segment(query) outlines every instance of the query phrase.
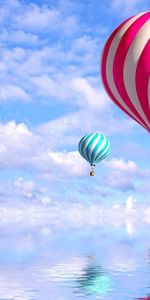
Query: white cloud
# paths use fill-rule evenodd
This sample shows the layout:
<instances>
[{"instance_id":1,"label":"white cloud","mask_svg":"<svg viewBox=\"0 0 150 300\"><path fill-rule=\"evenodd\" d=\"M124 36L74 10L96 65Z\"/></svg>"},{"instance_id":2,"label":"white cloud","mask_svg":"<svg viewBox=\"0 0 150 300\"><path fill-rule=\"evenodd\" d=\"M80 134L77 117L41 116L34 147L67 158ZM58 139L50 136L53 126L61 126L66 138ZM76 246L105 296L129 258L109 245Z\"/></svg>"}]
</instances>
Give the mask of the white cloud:
<instances>
[{"instance_id":1,"label":"white cloud","mask_svg":"<svg viewBox=\"0 0 150 300\"><path fill-rule=\"evenodd\" d=\"M62 101L66 101L66 99L68 99L71 91L69 82L68 82L66 78L62 79L58 79L56 78L52 79L50 76L44 75L42 76L33 78L32 81L35 85L38 90L38 94L41 95L49 97L49 96L53 97L59 101L64 100ZM50 100L48 101L54 101L54 99ZM71 92L71 96L72 98L72 94Z\"/></svg>"},{"instance_id":2,"label":"white cloud","mask_svg":"<svg viewBox=\"0 0 150 300\"><path fill-rule=\"evenodd\" d=\"M2 32L0 37L1 45L0 78L1 82L0 89L0 101L29 101L31 96L34 104L38 101L49 104L49 110L54 102L57 106L58 118L30 129L24 124L17 124L13 121L5 124L0 124L0 164L1 168L9 170L13 169L37 173L50 179L58 177L64 178L78 177L86 175L88 165L77 153L77 146L80 138L85 134L92 131L98 131L108 135L132 134L134 127L133 122L120 116L113 107L99 81L99 61L102 43L103 27L101 23L86 26L86 22L82 18L76 5L67 1L55 5L28 3L16 0L2 1L0 19ZM143 178L144 171L140 171L135 161L113 160L108 167L112 171L108 178L109 187L123 190L134 189L135 185L134 180ZM37 193L30 186L31 182L25 182L20 179L16 182L15 188L23 195L33 196ZM113 10L121 10L119 1L113 1ZM30 189L29 194L23 189L23 185ZM61 111L65 108L67 113L63 115ZM49 202L49 198L45 198L45 204ZM132 7L133 3L123 5ZM32 109L30 120L31 124L33 111ZM36 122L41 121L38 115ZM97 35L98 29L102 33ZM49 116L54 117L51 111Z\"/></svg>"},{"instance_id":3,"label":"white cloud","mask_svg":"<svg viewBox=\"0 0 150 300\"><path fill-rule=\"evenodd\" d=\"M125 213L126 212L128 214L132 214L135 210L134 205L136 202L136 200L132 197L134 196L129 196L126 201Z\"/></svg>"},{"instance_id":4,"label":"white cloud","mask_svg":"<svg viewBox=\"0 0 150 300\"><path fill-rule=\"evenodd\" d=\"M28 93L22 88L21 88L18 86L11 84L6 84L4 85L0 85L0 102L10 101L10 100L14 102L15 101L19 100L20 101L29 101L30 99L30 97Z\"/></svg>"},{"instance_id":5,"label":"white cloud","mask_svg":"<svg viewBox=\"0 0 150 300\"><path fill-rule=\"evenodd\" d=\"M77 16L73 15L72 15L65 17L59 25L58 23L59 30L61 26L62 28L62 29L65 35L67 35L71 36L76 33L78 32L80 24L78 21L78 20Z\"/></svg>"},{"instance_id":6,"label":"white cloud","mask_svg":"<svg viewBox=\"0 0 150 300\"><path fill-rule=\"evenodd\" d=\"M130 10L129 11L135 8L137 4L137 0L133 0L129 2L123 2L120 0L113 0L112 3L112 7L115 9L121 9L123 7L126 9Z\"/></svg>"},{"instance_id":7,"label":"white cloud","mask_svg":"<svg viewBox=\"0 0 150 300\"><path fill-rule=\"evenodd\" d=\"M54 165L53 167L56 169L56 175L59 171L59 177L61 173L60 172L62 172L62 176L63 178L65 177L78 176L82 176L87 174L88 164L83 161L85 160L82 159L77 151L72 151L74 152L64 153L60 152L54 153L56 152L50 152L48 156L51 158ZM58 167L58 170L57 169Z\"/></svg>"},{"instance_id":8,"label":"white cloud","mask_svg":"<svg viewBox=\"0 0 150 300\"><path fill-rule=\"evenodd\" d=\"M10 31L9 31L6 29L5 28L0 36L0 38L1 42L6 43L11 43L20 45L25 44L23 45L28 45L28 46L40 44L40 41L38 36L31 33L28 33L22 30Z\"/></svg>"},{"instance_id":9,"label":"white cloud","mask_svg":"<svg viewBox=\"0 0 150 300\"><path fill-rule=\"evenodd\" d=\"M5 124L0 124L0 164L2 168L17 168L20 166L27 164L29 160L31 154L34 153L34 146L36 150L36 148L39 143L39 137L33 134L28 129L26 125L22 123L17 125L14 121L12 121Z\"/></svg>"},{"instance_id":10,"label":"white cloud","mask_svg":"<svg viewBox=\"0 0 150 300\"><path fill-rule=\"evenodd\" d=\"M31 82L30 84L31 79L30 76L36 75L40 73L43 74L52 70L54 71L53 66L48 64L48 60L50 59L51 55L53 55L57 48L53 47L42 47L42 49L34 50L29 49L25 49L22 47L14 47L11 49L4 47L2 50L2 58L0 64L1 75L1 80L5 80L14 81L19 83L19 85L23 85L26 84L26 88L30 89ZM14 75L12 79L12 74ZM10 76L11 73L11 78Z\"/></svg>"},{"instance_id":11,"label":"white cloud","mask_svg":"<svg viewBox=\"0 0 150 300\"><path fill-rule=\"evenodd\" d=\"M20 63L21 62L26 58L27 52L24 48L20 47L14 47L13 49L5 48L4 48L2 53L3 55L3 62L5 63L14 64L18 62ZM8 66L9 68L9 65Z\"/></svg>"},{"instance_id":12,"label":"white cloud","mask_svg":"<svg viewBox=\"0 0 150 300\"><path fill-rule=\"evenodd\" d=\"M38 135L30 131L25 124L18 124L18 125L14 122L10 122L5 125L0 124L0 164L2 168L15 169L30 168L38 172L47 176L54 177L60 177L81 176L86 174L86 164L80 156L78 152L75 151L71 152L57 152L52 151L51 147L53 147L53 142L51 142L51 136L49 136L49 140L45 144L43 135ZM15 183L17 187L24 184L24 190L27 184L27 188L33 188L32 182L26 182L26 184L22 183L21 179Z\"/></svg>"},{"instance_id":13,"label":"white cloud","mask_svg":"<svg viewBox=\"0 0 150 300\"><path fill-rule=\"evenodd\" d=\"M18 224L20 228L29 227L33 228L37 227L38 232L41 231L41 225L43 234L49 233L53 231L62 229L66 224L68 228L84 228L88 226L97 227L106 225L116 228L126 228L128 235L133 235L137 229L146 224L150 224L150 209L149 204L142 204L138 202L134 203L133 209L126 211L126 202L122 199L120 204L118 204L118 199L112 203L105 204L107 203L100 202L100 197L94 202L91 197L89 202L76 197L73 199L69 197L64 197L56 198L51 195L51 186L48 191L42 191L42 188L35 184L36 188L36 197L27 196L31 190L30 186L25 191L22 186L16 186L16 182L12 182L12 184L6 185L5 189L9 190L9 193L3 194L5 198L5 203L4 201L0 203L1 225L8 227L8 224ZM22 183L29 182L24 179L22 179ZM16 181L20 181L19 177ZM2 188L0 191L2 194Z\"/></svg>"},{"instance_id":14,"label":"white cloud","mask_svg":"<svg viewBox=\"0 0 150 300\"><path fill-rule=\"evenodd\" d=\"M13 121L4 124L0 123L0 165L2 169L28 170L36 172L41 175L51 179L58 178L67 178L85 176L88 174L88 163L82 158L80 156L77 149L79 141L82 135L93 130L99 122L94 116L98 111L97 107L90 116L90 110L83 109L76 113L71 113L71 114L55 120L30 129L23 123L17 124ZM111 159L113 160L103 163L109 171L106 181L110 186L114 186L121 189L134 188L131 177L142 179L144 171L140 171L135 162L131 161L126 162L123 160ZM70 150L66 150L69 146Z\"/></svg>"},{"instance_id":15,"label":"white cloud","mask_svg":"<svg viewBox=\"0 0 150 300\"><path fill-rule=\"evenodd\" d=\"M106 163L110 165L109 166L112 170L122 172L127 172L125 171L129 172L131 171L132 173L137 171L138 169L136 163L134 161L130 161L126 162L122 159L119 160L114 158L115 159L113 159L110 161Z\"/></svg>"},{"instance_id":16,"label":"white cloud","mask_svg":"<svg viewBox=\"0 0 150 300\"><path fill-rule=\"evenodd\" d=\"M51 204L52 201L50 197L48 196L44 196L43 198L42 196L41 202L43 205L47 205Z\"/></svg>"},{"instance_id":17,"label":"white cloud","mask_svg":"<svg viewBox=\"0 0 150 300\"><path fill-rule=\"evenodd\" d=\"M27 6L24 6L24 10L20 15L16 16L16 21L18 24L19 25L29 29L38 31L39 29L41 30L46 29L51 30L51 27L54 26L60 22L60 14L57 10L53 9L51 10L46 7L46 6L41 7L36 4L31 4Z\"/></svg>"},{"instance_id":18,"label":"white cloud","mask_svg":"<svg viewBox=\"0 0 150 300\"><path fill-rule=\"evenodd\" d=\"M122 159L117 159L115 158L111 160L104 162L109 172L108 173L105 179L105 182L109 185L113 187L115 187L121 190L122 191L134 190L135 188L134 179L142 179L143 177L143 173L138 167L134 161L126 161Z\"/></svg>"},{"instance_id":19,"label":"white cloud","mask_svg":"<svg viewBox=\"0 0 150 300\"><path fill-rule=\"evenodd\" d=\"M84 161L76 151L63 153L64 152L53 152L46 150L38 154L34 156L36 157L32 157L32 161L30 163L33 168L47 179L57 179L61 178L63 179L67 178L84 176L88 173L87 168L88 170L88 164L84 162Z\"/></svg>"},{"instance_id":20,"label":"white cloud","mask_svg":"<svg viewBox=\"0 0 150 300\"><path fill-rule=\"evenodd\" d=\"M14 6L8 4L7 8L4 4L3 8L4 12L8 9L7 16L5 12L3 19L7 18L10 15L12 22L14 27L25 29L26 31L29 30L32 32L37 32L40 34L44 32L56 33L60 33L60 27L62 31L63 29L63 34L71 35L78 30L78 19L76 15L69 12L65 14L58 6L51 8L47 5L46 4L40 5L33 3L24 4L26 3L17 2L18 5Z\"/></svg>"},{"instance_id":21,"label":"white cloud","mask_svg":"<svg viewBox=\"0 0 150 300\"><path fill-rule=\"evenodd\" d=\"M145 1L140 2L136 0L128 1L117 0L113 0L111 5L111 9L113 9L115 11L119 11L119 13L123 16L127 16L129 17L133 15L134 14L141 13L143 10L143 12L148 9L148 5L145 3L143 3Z\"/></svg>"},{"instance_id":22,"label":"white cloud","mask_svg":"<svg viewBox=\"0 0 150 300\"><path fill-rule=\"evenodd\" d=\"M35 197L37 193L39 198L41 191L41 190L42 189L38 188L35 182L31 180L26 180L22 177L18 177L20 178L17 178L13 184L14 189L17 195L18 193L18 196L22 196L28 199L28 198L31 199Z\"/></svg>"},{"instance_id":23,"label":"white cloud","mask_svg":"<svg viewBox=\"0 0 150 300\"><path fill-rule=\"evenodd\" d=\"M72 176L79 177L87 174L88 163L81 158L77 151L78 143L83 134L85 134L99 127L99 120L96 119L98 109L95 106L95 111L91 114L90 108L83 109L76 113L71 113L71 114L47 123L41 125L32 129L32 131L24 124L17 124L13 121L5 124L0 124L0 167L6 169L27 169L36 171L41 174L44 174L52 178L59 175L59 177L66 177L70 178ZM127 163L122 160L115 160L115 159L106 164L113 174L113 177L109 176L110 185L116 185L120 174L137 174L141 176L140 172L135 163L130 161ZM72 150L64 150L69 148L70 146ZM125 180L125 176L122 176L123 180ZM107 132L107 126L104 131Z\"/></svg>"},{"instance_id":24,"label":"white cloud","mask_svg":"<svg viewBox=\"0 0 150 300\"><path fill-rule=\"evenodd\" d=\"M105 94L105 93L101 87L101 89L93 86L92 85L87 79L78 77L80 78L76 78L72 79L71 84L72 87L75 91L76 97L79 98L79 101L76 101L79 105L84 107L87 108L92 111L96 109L98 109L103 110L101 109L107 110L109 106L109 102L107 101L107 97Z\"/></svg>"},{"instance_id":25,"label":"white cloud","mask_svg":"<svg viewBox=\"0 0 150 300\"><path fill-rule=\"evenodd\" d=\"M0 39L2 44L1 51L2 56L0 63L0 77L1 81L10 85L14 85L28 93L33 92L33 98L42 98L41 95L45 96L50 95L57 99L60 97L69 100L70 95L73 99L75 92L72 86L70 90L71 80L78 76L85 75L90 69L90 73L95 72L94 66L100 64L94 59L99 57L98 40L87 35L82 36L81 31L79 36L67 37L66 43L61 42L65 34L73 35L77 31L82 28L78 23L78 17L74 14L66 13L57 5L52 10L46 5L39 5L31 3L26 4L19 1L8 1L7 4L3 3L2 8L5 18ZM56 43L51 36L45 34L48 29L51 32L57 30L60 36ZM4 24L9 20L9 26ZM55 101L55 99L49 99L49 101ZM59 96L56 94L59 89ZM82 51L82 55L78 52ZM11 100L9 96L7 100Z\"/></svg>"},{"instance_id":26,"label":"white cloud","mask_svg":"<svg viewBox=\"0 0 150 300\"><path fill-rule=\"evenodd\" d=\"M72 48L74 52L84 53L88 51L89 53L93 53L97 51L96 42L96 40L94 40L90 37L92 36L85 35L83 36L82 36L78 38L76 38L73 42Z\"/></svg>"},{"instance_id":27,"label":"white cloud","mask_svg":"<svg viewBox=\"0 0 150 300\"><path fill-rule=\"evenodd\" d=\"M38 94L54 97L56 100L65 102L68 101L68 103L73 102L79 106L79 107L83 107L92 111L98 109L102 111L102 110L106 110L109 108L110 100L109 102L106 94L102 88L95 86L95 83L91 81L87 78L77 77L72 78L68 78L68 76L60 76L56 77L56 76L53 78L49 76L44 75L39 77L34 77L32 80L38 90ZM52 101L54 101L53 98Z\"/></svg>"}]
</instances>

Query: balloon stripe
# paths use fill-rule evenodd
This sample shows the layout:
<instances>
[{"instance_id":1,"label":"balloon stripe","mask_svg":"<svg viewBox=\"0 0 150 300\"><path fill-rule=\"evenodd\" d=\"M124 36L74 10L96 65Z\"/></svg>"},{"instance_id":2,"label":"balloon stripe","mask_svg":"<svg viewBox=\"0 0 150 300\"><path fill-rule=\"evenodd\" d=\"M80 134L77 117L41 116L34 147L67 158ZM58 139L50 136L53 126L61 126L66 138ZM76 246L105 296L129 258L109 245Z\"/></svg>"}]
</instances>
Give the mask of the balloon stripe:
<instances>
[{"instance_id":1,"label":"balloon stripe","mask_svg":"<svg viewBox=\"0 0 150 300\"><path fill-rule=\"evenodd\" d=\"M80 140L79 147L79 152L81 152L82 153L84 146L87 140L93 133L92 133L88 135L86 135Z\"/></svg>"},{"instance_id":2,"label":"balloon stripe","mask_svg":"<svg viewBox=\"0 0 150 300\"><path fill-rule=\"evenodd\" d=\"M103 154L107 148L109 144L109 142L107 138L104 145L103 143L103 147L101 147L101 149L95 158L94 162L97 162L98 161L100 157L102 157Z\"/></svg>"},{"instance_id":3,"label":"balloon stripe","mask_svg":"<svg viewBox=\"0 0 150 300\"><path fill-rule=\"evenodd\" d=\"M103 159L109 155L110 151L109 148L108 151L96 162L98 163L103 160Z\"/></svg>"},{"instance_id":4,"label":"balloon stripe","mask_svg":"<svg viewBox=\"0 0 150 300\"><path fill-rule=\"evenodd\" d=\"M95 134L94 133L84 141L83 151L82 149L82 151L84 155L88 162L89 161L90 163L90 160L87 154L86 153L86 149L88 145L92 139Z\"/></svg>"},{"instance_id":5,"label":"balloon stripe","mask_svg":"<svg viewBox=\"0 0 150 300\"><path fill-rule=\"evenodd\" d=\"M121 97L126 103L129 108L144 125L146 127L148 126L141 116L134 107L132 102L128 95L128 94L125 88L123 75L123 71L125 59L133 40L143 25L149 18L149 13L146 13L138 18L128 29L123 36L120 42L115 55L113 67L113 74L116 87Z\"/></svg>"},{"instance_id":6,"label":"balloon stripe","mask_svg":"<svg viewBox=\"0 0 150 300\"><path fill-rule=\"evenodd\" d=\"M98 159L97 157L96 163L97 163L104 159L110 152L111 148L110 147L110 143L108 143L107 147L100 157Z\"/></svg>"},{"instance_id":7,"label":"balloon stripe","mask_svg":"<svg viewBox=\"0 0 150 300\"><path fill-rule=\"evenodd\" d=\"M106 44L103 52L102 61L102 65L101 69L102 75L102 79L107 92L115 104L128 115L130 116L140 124L143 125L141 121L132 113L124 102L121 98L116 88L113 77L113 63L115 55L116 50L119 44L120 40L121 33L123 34L129 27L138 17L137 16L129 19L121 24L112 34L108 40Z\"/></svg>"},{"instance_id":8,"label":"balloon stripe","mask_svg":"<svg viewBox=\"0 0 150 300\"><path fill-rule=\"evenodd\" d=\"M89 143L86 149L86 155L87 155L90 162L91 162L91 156L92 148L98 136L98 133L95 133L93 137Z\"/></svg>"},{"instance_id":9,"label":"balloon stripe","mask_svg":"<svg viewBox=\"0 0 150 300\"><path fill-rule=\"evenodd\" d=\"M124 82L126 90L135 108L139 113L143 119L149 129L149 117L145 112L145 105L143 105L144 102L139 99L137 92L136 77L137 67L141 60L142 56L143 49L145 48L149 39L150 20L149 20L145 22L145 23L139 31L132 43L125 60L124 67ZM143 67L143 71L141 68L141 72L140 76L142 73L141 79L146 77L144 76L145 72ZM148 63L148 57L150 56L147 56L147 60L146 67ZM141 84L139 80L139 84L141 87Z\"/></svg>"},{"instance_id":10,"label":"balloon stripe","mask_svg":"<svg viewBox=\"0 0 150 300\"><path fill-rule=\"evenodd\" d=\"M96 163L98 163L103 160L103 159L109 155L110 151L110 149L108 149L105 154L101 157L100 158Z\"/></svg>"},{"instance_id":11,"label":"balloon stripe","mask_svg":"<svg viewBox=\"0 0 150 300\"><path fill-rule=\"evenodd\" d=\"M107 137L106 139L105 135L100 145L99 146L99 147L95 153L94 157L93 158L93 162L95 162L97 158L101 153L102 149L106 147Z\"/></svg>"},{"instance_id":12,"label":"balloon stripe","mask_svg":"<svg viewBox=\"0 0 150 300\"><path fill-rule=\"evenodd\" d=\"M86 141L90 138L88 137L92 137L90 136L94 134L92 133L88 135L85 135L81 140L79 144L79 151L82 156L87 160L87 159L83 151L83 150L85 146Z\"/></svg>"},{"instance_id":13,"label":"balloon stripe","mask_svg":"<svg viewBox=\"0 0 150 300\"><path fill-rule=\"evenodd\" d=\"M147 119L148 121L150 114L150 109L149 100L150 98L148 98L149 96L148 89L149 85L150 67L150 40L149 40L142 53L139 60L136 71L136 87L139 100L142 106L142 104L144 104L143 107L144 112ZM150 122L149 124L149 133L150 131ZM147 63L144 62L146 61ZM142 77L141 75L142 73Z\"/></svg>"},{"instance_id":14,"label":"balloon stripe","mask_svg":"<svg viewBox=\"0 0 150 300\"><path fill-rule=\"evenodd\" d=\"M99 149L104 139L104 135L102 135L104 134L100 135L100 139L96 146L95 147L92 152L91 159L92 163L94 163L94 158L97 154L99 152L96 152L100 150Z\"/></svg>"},{"instance_id":15,"label":"balloon stripe","mask_svg":"<svg viewBox=\"0 0 150 300\"><path fill-rule=\"evenodd\" d=\"M91 163L92 161L92 155L95 151L95 149L99 144L101 137L101 135L97 133L97 137L96 135L95 138L92 144L91 145L90 149L89 153L90 151L89 156Z\"/></svg>"},{"instance_id":16,"label":"balloon stripe","mask_svg":"<svg viewBox=\"0 0 150 300\"><path fill-rule=\"evenodd\" d=\"M148 89L148 96L149 102L148 100L149 110L150 108L150 78L149 76Z\"/></svg>"},{"instance_id":17,"label":"balloon stripe","mask_svg":"<svg viewBox=\"0 0 150 300\"><path fill-rule=\"evenodd\" d=\"M80 153L81 155L81 148L84 141L87 137L86 134L80 141L78 146L78 150Z\"/></svg>"}]
</instances>

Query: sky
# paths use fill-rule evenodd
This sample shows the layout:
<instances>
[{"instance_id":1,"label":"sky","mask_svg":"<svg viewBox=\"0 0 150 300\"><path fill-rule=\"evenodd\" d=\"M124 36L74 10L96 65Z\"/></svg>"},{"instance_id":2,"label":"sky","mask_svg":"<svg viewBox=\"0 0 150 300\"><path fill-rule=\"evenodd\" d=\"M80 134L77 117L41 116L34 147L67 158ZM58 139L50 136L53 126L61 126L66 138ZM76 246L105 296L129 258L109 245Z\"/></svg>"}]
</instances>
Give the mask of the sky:
<instances>
[{"instance_id":1,"label":"sky","mask_svg":"<svg viewBox=\"0 0 150 300\"><path fill-rule=\"evenodd\" d=\"M122 112L111 102L104 89L100 75L100 63L103 46L113 30L128 17L149 9L148 1L96 0L71 1L67 0L41 0L37 1L1 0L0 5L0 119L0 201L4 206L26 204L50 206L54 203L77 203L99 203L104 206L124 204L131 196L139 203L144 203L148 206L150 189L150 167L149 162L150 156L149 137L147 132ZM96 176L92 178L89 175L89 164L78 154L78 144L81 137L90 132L99 132L109 137L112 149L110 155L96 167Z\"/></svg>"}]
</instances>

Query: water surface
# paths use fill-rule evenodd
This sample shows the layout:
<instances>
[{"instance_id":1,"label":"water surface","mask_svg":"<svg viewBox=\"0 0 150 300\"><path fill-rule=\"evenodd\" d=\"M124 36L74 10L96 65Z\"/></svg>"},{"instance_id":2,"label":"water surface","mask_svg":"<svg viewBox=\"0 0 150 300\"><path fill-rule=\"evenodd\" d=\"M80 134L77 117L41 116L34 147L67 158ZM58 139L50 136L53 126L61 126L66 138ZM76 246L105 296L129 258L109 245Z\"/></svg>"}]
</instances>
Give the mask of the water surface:
<instances>
[{"instance_id":1,"label":"water surface","mask_svg":"<svg viewBox=\"0 0 150 300\"><path fill-rule=\"evenodd\" d=\"M87 299L118 300L146 299L150 293L150 231L149 224L140 222L135 224L135 228L132 227L132 221L111 223L102 221L94 224L94 222L81 222L76 218L71 222L61 222L57 219L52 222L52 218L47 217L26 219L22 220L18 213L18 218L14 223L12 215L9 221L3 217L0 223L0 300L48 300L53 299L62 300Z\"/></svg>"}]
</instances>

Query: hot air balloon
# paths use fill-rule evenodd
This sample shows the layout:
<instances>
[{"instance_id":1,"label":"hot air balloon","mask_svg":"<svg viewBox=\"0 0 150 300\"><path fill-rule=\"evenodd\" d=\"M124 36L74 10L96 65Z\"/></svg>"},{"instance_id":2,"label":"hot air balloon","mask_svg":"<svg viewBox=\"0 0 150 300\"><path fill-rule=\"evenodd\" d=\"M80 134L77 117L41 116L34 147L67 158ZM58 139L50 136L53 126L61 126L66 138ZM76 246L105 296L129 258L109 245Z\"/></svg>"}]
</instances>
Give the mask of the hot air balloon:
<instances>
[{"instance_id":1,"label":"hot air balloon","mask_svg":"<svg viewBox=\"0 0 150 300\"><path fill-rule=\"evenodd\" d=\"M123 22L111 35L108 39L104 47L101 63L101 69L102 79L107 92L110 97L117 106L133 119L145 128L150 134L150 61L150 12L144 12L133 17Z\"/></svg>"},{"instance_id":2,"label":"hot air balloon","mask_svg":"<svg viewBox=\"0 0 150 300\"><path fill-rule=\"evenodd\" d=\"M78 147L79 152L83 158L87 160L90 164L91 166L91 170L90 175L92 176L96 175L94 173L94 166L106 157L110 152L110 143L109 139L104 136L103 134L97 133L92 133L85 135L80 141Z\"/></svg>"}]
</instances>

